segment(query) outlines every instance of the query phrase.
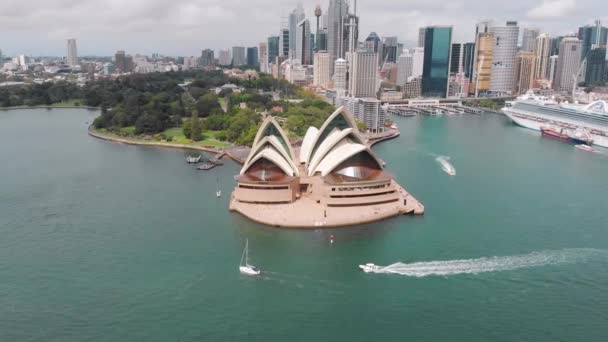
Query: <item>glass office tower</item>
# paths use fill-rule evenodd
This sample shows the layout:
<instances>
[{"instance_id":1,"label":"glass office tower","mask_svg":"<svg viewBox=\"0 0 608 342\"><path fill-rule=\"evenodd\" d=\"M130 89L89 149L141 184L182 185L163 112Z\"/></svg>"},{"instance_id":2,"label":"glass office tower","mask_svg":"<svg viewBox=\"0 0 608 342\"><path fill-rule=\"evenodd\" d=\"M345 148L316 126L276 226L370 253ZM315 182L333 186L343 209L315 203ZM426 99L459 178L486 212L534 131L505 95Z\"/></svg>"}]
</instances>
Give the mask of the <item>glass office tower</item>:
<instances>
[{"instance_id":1,"label":"glass office tower","mask_svg":"<svg viewBox=\"0 0 608 342\"><path fill-rule=\"evenodd\" d=\"M450 56L452 32L452 27L438 26L426 27L425 35L424 56L422 82L422 96L429 97L446 97L448 90L448 84L450 65Z\"/></svg>"}]
</instances>

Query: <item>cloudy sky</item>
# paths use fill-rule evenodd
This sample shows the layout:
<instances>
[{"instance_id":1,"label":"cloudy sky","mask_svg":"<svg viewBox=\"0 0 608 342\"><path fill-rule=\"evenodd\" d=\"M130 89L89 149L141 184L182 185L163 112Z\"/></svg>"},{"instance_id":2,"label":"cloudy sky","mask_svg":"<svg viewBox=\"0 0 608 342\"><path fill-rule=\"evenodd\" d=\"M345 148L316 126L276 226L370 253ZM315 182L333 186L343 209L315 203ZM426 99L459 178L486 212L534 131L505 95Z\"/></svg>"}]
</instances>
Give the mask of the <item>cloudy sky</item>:
<instances>
[{"instance_id":1,"label":"cloudy sky","mask_svg":"<svg viewBox=\"0 0 608 342\"><path fill-rule=\"evenodd\" d=\"M202 48L220 49L236 45L252 46L278 32L282 18L295 6L298 0L82 0L0 0L0 47L5 55L20 54L37 55L65 55L66 38L77 37L79 55L110 55L122 48L129 53L159 53L169 55L198 55ZM507 20L516 20L524 27L538 27L551 34L564 34L574 32L578 26L592 23L598 16L608 25L608 6L604 0L448 0L358 0L358 13L360 17L360 34L364 39L370 31L375 31L381 36L398 36L408 47L417 40L417 27L429 25L454 25L454 41L462 42L472 40L476 21L490 19L499 24ZM313 17L314 6L320 2L325 12L329 0L301 0L308 16Z\"/></svg>"}]
</instances>

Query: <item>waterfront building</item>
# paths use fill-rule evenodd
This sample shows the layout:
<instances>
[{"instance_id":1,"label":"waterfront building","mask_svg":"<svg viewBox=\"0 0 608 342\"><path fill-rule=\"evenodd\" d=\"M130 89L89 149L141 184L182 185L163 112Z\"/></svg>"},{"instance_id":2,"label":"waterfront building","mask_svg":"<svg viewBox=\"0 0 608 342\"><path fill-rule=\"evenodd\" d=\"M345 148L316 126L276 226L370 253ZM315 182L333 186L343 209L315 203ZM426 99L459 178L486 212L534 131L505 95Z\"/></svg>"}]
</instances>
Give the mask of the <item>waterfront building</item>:
<instances>
[{"instance_id":1,"label":"waterfront building","mask_svg":"<svg viewBox=\"0 0 608 342\"><path fill-rule=\"evenodd\" d=\"M67 40L67 55L66 62L68 66L75 67L78 63L78 59L77 48L76 39L71 38Z\"/></svg>"},{"instance_id":2,"label":"waterfront building","mask_svg":"<svg viewBox=\"0 0 608 342\"><path fill-rule=\"evenodd\" d=\"M403 86L412 75L413 71L413 55L406 50L399 58L397 65L397 74L396 85Z\"/></svg>"},{"instance_id":3,"label":"waterfront building","mask_svg":"<svg viewBox=\"0 0 608 342\"><path fill-rule=\"evenodd\" d=\"M417 47L419 47L423 48L425 44L425 39L426 27L420 27L419 30L418 39L418 43Z\"/></svg>"},{"instance_id":4,"label":"waterfront building","mask_svg":"<svg viewBox=\"0 0 608 342\"><path fill-rule=\"evenodd\" d=\"M540 30L536 28L531 29L529 28L524 28L523 30L522 41L521 51L531 52L535 51L536 45L537 45L537 41L536 40L540 33Z\"/></svg>"},{"instance_id":5,"label":"waterfront building","mask_svg":"<svg viewBox=\"0 0 608 342\"><path fill-rule=\"evenodd\" d=\"M232 59L231 55L230 50L220 50L219 53L219 64L222 66L228 66L232 63Z\"/></svg>"},{"instance_id":6,"label":"waterfront building","mask_svg":"<svg viewBox=\"0 0 608 342\"><path fill-rule=\"evenodd\" d=\"M202 67L213 66L215 63L215 58L214 51L210 49L203 49L201 52L200 62L200 66Z\"/></svg>"},{"instance_id":7,"label":"waterfront building","mask_svg":"<svg viewBox=\"0 0 608 342\"><path fill-rule=\"evenodd\" d=\"M245 65L247 62L246 56L245 47L240 46L236 46L232 48L232 65L236 67L243 65Z\"/></svg>"},{"instance_id":8,"label":"waterfront building","mask_svg":"<svg viewBox=\"0 0 608 342\"><path fill-rule=\"evenodd\" d=\"M422 88L422 81L421 77L411 77L403 86L402 88L404 95L405 98L416 98L421 97L422 93L421 94Z\"/></svg>"},{"instance_id":9,"label":"waterfront building","mask_svg":"<svg viewBox=\"0 0 608 342\"><path fill-rule=\"evenodd\" d=\"M464 73L459 73L457 74L451 74L449 78L448 91L448 97L452 98L456 97L457 98L463 98L468 96L469 86L469 80Z\"/></svg>"},{"instance_id":10,"label":"waterfront building","mask_svg":"<svg viewBox=\"0 0 608 342\"><path fill-rule=\"evenodd\" d=\"M351 60L349 78L349 86L348 91L351 96L360 98L371 97L376 97L377 89L377 63L378 54L371 52L360 51L362 52L357 52L351 53Z\"/></svg>"},{"instance_id":11,"label":"waterfront building","mask_svg":"<svg viewBox=\"0 0 608 342\"><path fill-rule=\"evenodd\" d=\"M333 76L334 88L340 93L344 94L347 90L347 77L348 65L346 60L340 58L335 61L334 66L334 72ZM330 65L331 63L331 54L330 56Z\"/></svg>"},{"instance_id":12,"label":"waterfront building","mask_svg":"<svg viewBox=\"0 0 608 342\"><path fill-rule=\"evenodd\" d=\"M560 52L557 62L557 66L553 86L554 91L570 93L577 82L574 78L578 78L581 59L582 47L582 43L579 39L572 37L565 37L561 42L559 50Z\"/></svg>"},{"instance_id":13,"label":"waterfront building","mask_svg":"<svg viewBox=\"0 0 608 342\"><path fill-rule=\"evenodd\" d=\"M290 13L288 18L289 38L289 58L296 58L296 52L297 46L296 44L297 40L296 36L298 28L300 22L305 19L305 15L302 3L299 2L294 10Z\"/></svg>"},{"instance_id":14,"label":"waterfront building","mask_svg":"<svg viewBox=\"0 0 608 342\"><path fill-rule=\"evenodd\" d=\"M543 33L536 38L534 50L535 59L534 68L534 79L547 79L547 72L549 69L549 56L551 44L551 40L547 33Z\"/></svg>"},{"instance_id":15,"label":"waterfront building","mask_svg":"<svg viewBox=\"0 0 608 342\"><path fill-rule=\"evenodd\" d=\"M393 177L383 171L383 163L363 140L353 117L344 107L339 107L324 123L320 128L312 127L308 128L298 153L293 149L286 134L274 118L269 115L261 125L254 140L251 150L236 180L237 185L231 197L230 208L257 222L273 226L305 228L312 228L342 226L375 221L405 213L423 214L424 207L394 181Z\"/></svg>"},{"instance_id":16,"label":"waterfront building","mask_svg":"<svg viewBox=\"0 0 608 342\"><path fill-rule=\"evenodd\" d=\"M578 33L578 39L581 40L581 59L587 58L589 52L595 48L606 47L606 44L608 36L608 28L602 26L600 21L596 20L594 25L590 25L584 26L579 28Z\"/></svg>"},{"instance_id":17,"label":"waterfront building","mask_svg":"<svg viewBox=\"0 0 608 342\"><path fill-rule=\"evenodd\" d=\"M264 42L263 42L259 44L258 55L258 60L260 67L260 72L267 73L269 73L269 65L268 48L268 44Z\"/></svg>"},{"instance_id":18,"label":"waterfront building","mask_svg":"<svg viewBox=\"0 0 608 342\"><path fill-rule=\"evenodd\" d=\"M452 32L452 26L432 26L426 28L425 36L424 59L422 82L422 95L426 97L446 97L448 93L448 83L450 64L450 55Z\"/></svg>"},{"instance_id":19,"label":"waterfront building","mask_svg":"<svg viewBox=\"0 0 608 342\"><path fill-rule=\"evenodd\" d=\"M268 54L268 59L269 63L274 63L277 56L279 56L280 37L278 36L271 36L267 38Z\"/></svg>"},{"instance_id":20,"label":"waterfront building","mask_svg":"<svg viewBox=\"0 0 608 342\"><path fill-rule=\"evenodd\" d=\"M537 57L536 53L527 51L522 51L517 53L517 82L514 91L520 95L525 94L528 90L533 88L535 77L535 66L537 61Z\"/></svg>"},{"instance_id":21,"label":"waterfront building","mask_svg":"<svg viewBox=\"0 0 608 342\"><path fill-rule=\"evenodd\" d=\"M490 86L494 41L494 34L490 31L491 23L488 21L484 21L476 24L476 37L474 59L474 63L471 87L470 92L475 94L476 97L489 91Z\"/></svg>"},{"instance_id":22,"label":"waterfront building","mask_svg":"<svg viewBox=\"0 0 608 342\"><path fill-rule=\"evenodd\" d=\"M328 51L320 51L315 53L313 66L314 70L313 85L320 86L326 88L330 87L330 57Z\"/></svg>"},{"instance_id":23,"label":"waterfront building","mask_svg":"<svg viewBox=\"0 0 608 342\"><path fill-rule=\"evenodd\" d=\"M508 95L512 93L515 82L515 77L517 45L519 33L519 28L516 21L507 21L505 26L493 26L489 29L494 35L494 42L489 92L498 95L504 94Z\"/></svg>"},{"instance_id":24,"label":"waterfront building","mask_svg":"<svg viewBox=\"0 0 608 342\"><path fill-rule=\"evenodd\" d=\"M473 71L475 62L474 58L475 54L475 43L464 43L463 46L463 70L466 77L471 81L473 76Z\"/></svg>"},{"instance_id":25,"label":"waterfront building","mask_svg":"<svg viewBox=\"0 0 608 342\"><path fill-rule=\"evenodd\" d=\"M585 85L588 86L603 86L606 82L605 74L607 61L606 60L606 47L599 47L589 51L586 60Z\"/></svg>"},{"instance_id":26,"label":"waterfront building","mask_svg":"<svg viewBox=\"0 0 608 342\"><path fill-rule=\"evenodd\" d=\"M297 29L295 37L295 52L292 58L299 60L302 65L310 65L312 62L309 57L311 52L310 25L309 21L306 18L297 24Z\"/></svg>"}]
</instances>

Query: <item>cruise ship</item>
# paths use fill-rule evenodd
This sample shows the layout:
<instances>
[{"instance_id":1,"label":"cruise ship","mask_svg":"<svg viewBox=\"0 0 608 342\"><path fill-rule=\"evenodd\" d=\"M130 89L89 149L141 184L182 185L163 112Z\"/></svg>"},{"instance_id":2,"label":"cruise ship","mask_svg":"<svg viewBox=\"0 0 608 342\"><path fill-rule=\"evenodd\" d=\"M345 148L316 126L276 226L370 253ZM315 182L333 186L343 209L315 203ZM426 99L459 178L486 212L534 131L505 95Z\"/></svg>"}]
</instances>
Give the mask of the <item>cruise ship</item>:
<instances>
[{"instance_id":1,"label":"cruise ship","mask_svg":"<svg viewBox=\"0 0 608 342\"><path fill-rule=\"evenodd\" d=\"M591 137L591 142L596 145L608 148L608 103L605 101L596 101L590 104L586 105L559 103L547 97L535 95L531 91L519 97L514 101L507 102L505 107L501 110L515 123L523 127L540 131L549 129L569 134L573 136L583 133Z\"/></svg>"}]
</instances>

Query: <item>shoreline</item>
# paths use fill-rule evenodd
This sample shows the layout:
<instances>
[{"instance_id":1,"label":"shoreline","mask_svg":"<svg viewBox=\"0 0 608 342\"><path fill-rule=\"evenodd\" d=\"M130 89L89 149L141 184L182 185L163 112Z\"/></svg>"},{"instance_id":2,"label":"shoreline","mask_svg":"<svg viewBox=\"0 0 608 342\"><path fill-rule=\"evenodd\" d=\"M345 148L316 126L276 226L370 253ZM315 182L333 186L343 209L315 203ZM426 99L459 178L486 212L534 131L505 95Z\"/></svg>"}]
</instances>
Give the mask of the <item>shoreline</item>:
<instances>
[{"instance_id":1,"label":"shoreline","mask_svg":"<svg viewBox=\"0 0 608 342\"><path fill-rule=\"evenodd\" d=\"M46 105L43 105L39 106L27 106L5 107L0 107L0 110L4 111L17 110L39 109L78 109L97 110L101 110L101 108L99 107L83 106L58 106Z\"/></svg>"}]
</instances>

